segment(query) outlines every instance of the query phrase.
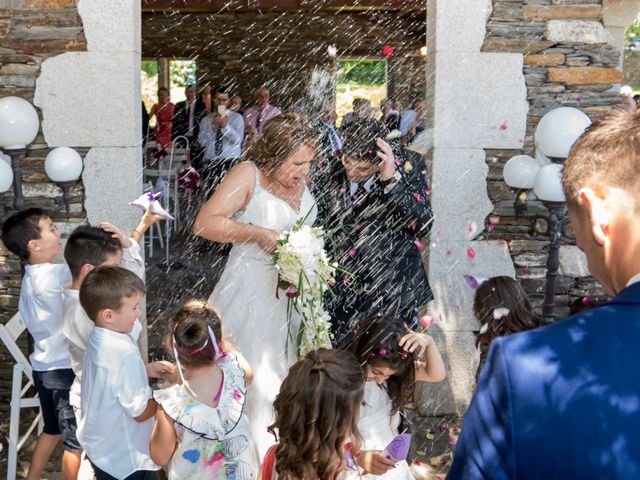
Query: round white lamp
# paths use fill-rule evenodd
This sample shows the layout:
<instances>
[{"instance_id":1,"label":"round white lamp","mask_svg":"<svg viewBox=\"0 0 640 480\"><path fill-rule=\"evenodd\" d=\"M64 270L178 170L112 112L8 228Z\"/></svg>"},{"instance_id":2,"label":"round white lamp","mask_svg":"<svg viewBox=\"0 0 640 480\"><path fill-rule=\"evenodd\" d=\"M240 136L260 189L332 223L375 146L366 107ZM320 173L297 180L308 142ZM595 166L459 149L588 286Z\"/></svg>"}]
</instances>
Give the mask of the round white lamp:
<instances>
[{"instance_id":1,"label":"round white lamp","mask_svg":"<svg viewBox=\"0 0 640 480\"><path fill-rule=\"evenodd\" d=\"M7 161L0 160L0 193L6 192L10 190L13 184L13 179L14 177L12 169L9 163L5 162Z\"/></svg>"},{"instance_id":2,"label":"round white lamp","mask_svg":"<svg viewBox=\"0 0 640 480\"><path fill-rule=\"evenodd\" d=\"M13 96L0 98L0 147L10 150L17 149L23 149L33 141L37 135L39 127L39 120L38 115L34 107L28 102L21 98Z\"/></svg>"},{"instance_id":3,"label":"round white lamp","mask_svg":"<svg viewBox=\"0 0 640 480\"><path fill-rule=\"evenodd\" d=\"M518 155L511 158L505 165L503 169L503 177L508 186L518 189L533 189L535 177L540 167L537 161L533 158L527 155Z\"/></svg>"},{"instance_id":4,"label":"round white lamp","mask_svg":"<svg viewBox=\"0 0 640 480\"><path fill-rule=\"evenodd\" d=\"M588 116L578 109L571 107L560 107L549 112L543 116L538 125L535 132L535 141L541 148L545 156L552 158L567 158L571 147L584 131L591 123L591 121Z\"/></svg>"},{"instance_id":5,"label":"round white lamp","mask_svg":"<svg viewBox=\"0 0 640 480\"><path fill-rule=\"evenodd\" d=\"M83 168L83 162L81 157L74 149L67 147L57 147L49 152L45 159L44 169L46 173L51 180L63 190L63 195L62 199L64 203L65 209L68 215L70 208L70 203L69 190L76 182L79 178Z\"/></svg>"},{"instance_id":6,"label":"round white lamp","mask_svg":"<svg viewBox=\"0 0 640 480\"><path fill-rule=\"evenodd\" d=\"M561 181L562 175L563 165L552 163L541 168L536 175L534 185L534 191L537 197L544 202L557 202L562 203L566 201Z\"/></svg>"},{"instance_id":7,"label":"round white lamp","mask_svg":"<svg viewBox=\"0 0 640 480\"><path fill-rule=\"evenodd\" d=\"M81 157L74 149L67 147L57 147L49 152L45 159L44 169L47 175L54 182L62 182L77 181L83 169L83 162Z\"/></svg>"}]
</instances>

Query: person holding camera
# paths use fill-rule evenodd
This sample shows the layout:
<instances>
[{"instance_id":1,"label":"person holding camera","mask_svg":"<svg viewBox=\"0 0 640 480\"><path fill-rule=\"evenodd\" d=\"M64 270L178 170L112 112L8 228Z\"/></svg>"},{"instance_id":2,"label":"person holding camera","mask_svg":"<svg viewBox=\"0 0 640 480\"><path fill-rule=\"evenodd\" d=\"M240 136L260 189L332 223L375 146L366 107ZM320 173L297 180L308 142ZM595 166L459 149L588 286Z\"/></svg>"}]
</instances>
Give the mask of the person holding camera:
<instances>
[{"instance_id":1,"label":"person holding camera","mask_svg":"<svg viewBox=\"0 0 640 480\"><path fill-rule=\"evenodd\" d=\"M200 130L198 136L198 141L205 150L201 168L203 177L205 181L207 196L211 193L220 182L222 178L231 168L240 157L242 153L242 142L244 134L244 123L242 115L228 109L229 95L227 87L219 86L214 89L213 103L215 107L211 113L203 117L200 123Z\"/></svg>"},{"instance_id":2,"label":"person holding camera","mask_svg":"<svg viewBox=\"0 0 640 480\"><path fill-rule=\"evenodd\" d=\"M339 273L334 289L335 297L328 303L336 345L341 343L360 321L373 315L383 314L404 319L408 324L416 324L418 308L433 298L421 257L422 239L429 233L432 221L432 214L424 172L425 168L424 159L414 152L397 149L396 154L384 138L388 130L381 124L371 119L350 124L343 132L343 147L340 158L317 173L314 184L314 194L318 200L319 216L328 234L327 248L330 255L347 273Z\"/></svg>"}]
</instances>

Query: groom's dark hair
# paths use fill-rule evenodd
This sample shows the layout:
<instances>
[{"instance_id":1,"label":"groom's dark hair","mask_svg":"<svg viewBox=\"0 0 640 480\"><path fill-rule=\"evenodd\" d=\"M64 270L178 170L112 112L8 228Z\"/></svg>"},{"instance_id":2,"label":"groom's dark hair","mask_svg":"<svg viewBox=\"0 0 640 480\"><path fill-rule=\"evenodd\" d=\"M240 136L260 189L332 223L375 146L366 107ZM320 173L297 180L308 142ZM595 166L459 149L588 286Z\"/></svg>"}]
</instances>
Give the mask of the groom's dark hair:
<instances>
[{"instance_id":1,"label":"groom's dark hair","mask_svg":"<svg viewBox=\"0 0 640 480\"><path fill-rule=\"evenodd\" d=\"M377 138L383 138L387 135L388 131L382 123L372 119L365 119L353 123L346 127L342 133L343 139L343 147L342 151L345 155L356 158L360 161L365 161L378 164L381 160L377 155L378 149L376 142Z\"/></svg>"}]
</instances>

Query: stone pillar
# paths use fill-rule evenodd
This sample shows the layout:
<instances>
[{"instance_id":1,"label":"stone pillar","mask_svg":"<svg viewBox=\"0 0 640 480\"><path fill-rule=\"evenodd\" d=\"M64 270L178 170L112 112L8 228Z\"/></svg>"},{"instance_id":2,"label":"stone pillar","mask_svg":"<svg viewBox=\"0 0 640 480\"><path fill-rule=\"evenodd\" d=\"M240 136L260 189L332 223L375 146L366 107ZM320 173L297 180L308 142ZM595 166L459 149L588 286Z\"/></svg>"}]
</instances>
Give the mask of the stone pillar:
<instances>
[{"instance_id":1,"label":"stone pillar","mask_svg":"<svg viewBox=\"0 0 640 480\"><path fill-rule=\"evenodd\" d=\"M623 71L624 51L624 35L629 26L637 19L640 12L640 0L619 0L615 2L603 2L602 12L603 16L603 22L611 37L608 42L616 47L621 51L619 69Z\"/></svg>"},{"instance_id":2,"label":"stone pillar","mask_svg":"<svg viewBox=\"0 0 640 480\"><path fill-rule=\"evenodd\" d=\"M428 416L463 412L469 402L477 363L473 332L480 327L472 313L473 290L466 285L462 275L467 274L488 277L499 275L516 275L506 243L497 241L476 241L484 228L486 217L493 209L487 193L485 148L517 149L521 147L524 138L528 108L522 54L482 53L481 49L485 36L487 18L491 11L491 0L429 0L427 16L427 41L429 56L427 67L427 93L428 123L433 129L434 146L428 157L431 195L434 217L429 253L429 277L435 298L428 309L437 318L429 330L444 354L449 378L440 385L425 385L421 391L420 412Z\"/></svg>"},{"instance_id":3,"label":"stone pillar","mask_svg":"<svg viewBox=\"0 0 640 480\"><path fill-rule=\"evenodd\" d=\"M78 11L82 20L87 42L87 52L70 52L49 58L42 63L40 76L37 80L34 102L42 111L42 130L47 146L90 147L84 159L83 181L86 197L85 207L89 222L94 225L105 219L130 233L139 221L141 212L128 204L142 193L142 164L140 138L141 122L140 73L141 53L140 2L125 0L78 0ZM146 348L146 335L140 340Z\"/></svg>"}]
</instances>

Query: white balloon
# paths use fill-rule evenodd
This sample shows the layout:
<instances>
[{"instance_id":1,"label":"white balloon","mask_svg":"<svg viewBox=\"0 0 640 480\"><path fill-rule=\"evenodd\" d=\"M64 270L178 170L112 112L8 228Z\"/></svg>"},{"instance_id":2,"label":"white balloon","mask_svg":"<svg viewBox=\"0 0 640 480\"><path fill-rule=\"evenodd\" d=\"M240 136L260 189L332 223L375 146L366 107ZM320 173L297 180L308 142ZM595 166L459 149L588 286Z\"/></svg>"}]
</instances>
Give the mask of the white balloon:
<instances>
[{"instance_id":1,"label":"white balloon","mask_svg":"<svg viewBox=\"0 0 640 480\"><path fill-rule=\"evenodd\" d=\"M561 107L553 110L544 115L537 126L535 133L535 141L540 146L547 157L556 158L567 158L571 147L591 123L591 121L587 115L578 109L571 107Z\"/></svg>"},{"instance_id":2,"label":"white balloon","mask_svg":"<svg viewBox=\"0 0 640 480\"><path fill-rule=\"evenodd\" d=\"M12 169L10 165L4 161L0 161L0 193L3 193L11 189L13 182L13 178L14 178Z\"/></svg>"},{"instance_id":3,"label":"white balloon","mask_svg":"<svg viewBox=\"0 0 640 480\"><path fill-rule=\"evenodd\" d=\"M552 163L541 168L536 176L534 184L534 192L539 199L544 201L561 202L565 202L566 200L562 185L562 175L563 165Z\"/></svg>"},{"instance_id":4,"label":"white balloon","mask_svg":"<svg viewBox=\"0 0 640 480\"><path fill-rule=\"evenodd\" d=\"M34 107L28 102L21 98L13 96L0 98L0 147L11 149L23 148L30 144L34 140L37 135L39 127L39 120L38 115Z\"/></svg>"},{"instance_id":5,"label":"white balloon","mask_svg":"<svg viewBox=\"0 0 640 480\"><path fill-rule=\"evenodd\" d=\"M511 158L505 165L503 169L503 175L505 182L508 185L513 188L524 189L531 189L534 184L535 177L540 167L537 161L533 158L527 155L518 155Z\"/></svg>"},{"instance_id":6,"label":"white balloon","mask_svg":"<svg viewBox=\"0 0 640 480\"><path fill-rule=\"evenodd\" d=\"M67 147L57 147L49 152L45 159L45 172L52 181L59 182L75 181L79 178L83 168L83 162L81 157L74 149Z\"/></svg>"},{"instance_id":7,"label":"white balloon","mask_svg":"<svg viewBox=\"0 0 640 480\"><path fill-rule=\"evenodd\" d=\"M11 165L11 157L3 153L0 153L0 160L2 160L8 164Z\"/></svg>"}]
</instances>

